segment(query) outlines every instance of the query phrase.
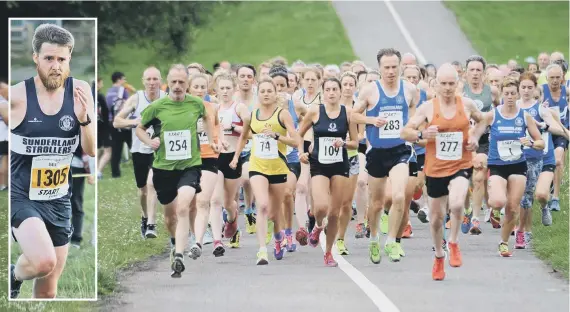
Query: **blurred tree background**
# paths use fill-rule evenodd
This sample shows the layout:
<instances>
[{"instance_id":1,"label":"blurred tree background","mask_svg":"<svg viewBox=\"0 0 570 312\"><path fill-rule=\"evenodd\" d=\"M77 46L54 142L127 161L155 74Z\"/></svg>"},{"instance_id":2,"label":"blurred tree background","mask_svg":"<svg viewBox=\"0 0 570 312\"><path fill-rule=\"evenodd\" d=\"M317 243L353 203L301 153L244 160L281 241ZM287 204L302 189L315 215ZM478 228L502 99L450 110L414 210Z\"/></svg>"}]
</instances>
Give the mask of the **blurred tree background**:
<instances>
[{"instance_id":1,"label":"blurred tree background","mask_svg":"<svg viewBox=\"0 0 570 312\"><path fill-rule=\"evenodd\" d=\"M98 17L98 65L104 68L107 57L111 48L116 44L125 40L144 48L153 47L166 59L175 59L191 48L193 34L192 30L194 26L203 25L213 8L222 2L185 2L173 1L169 2L147 1L125 1L117 2L113 1L97 2L72 1L62 2L8 1L0 3L0 16L5 22L10 17L61 17ZM7 79L7 61L0 70L0 78ZM0 29L0 35L5 37L1 42L8 42L8 29ZM9 23L0 23L4 28ZM8 53L7 48L1 53ZM8 54L3 59L8 60Z\"/></svg>"}]
</instances>

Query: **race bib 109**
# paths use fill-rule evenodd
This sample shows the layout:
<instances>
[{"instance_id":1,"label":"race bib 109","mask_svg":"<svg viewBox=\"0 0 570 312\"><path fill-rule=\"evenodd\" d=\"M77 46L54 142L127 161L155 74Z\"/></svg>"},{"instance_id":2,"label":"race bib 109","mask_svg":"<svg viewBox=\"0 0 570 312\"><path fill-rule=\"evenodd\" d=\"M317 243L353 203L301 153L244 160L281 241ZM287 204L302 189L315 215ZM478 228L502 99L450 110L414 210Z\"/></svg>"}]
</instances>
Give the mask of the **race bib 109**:
<instances>
[{"instance_id":1,"label":"race bib 109","mask_svg":"<svg viewBox=\"0 0 570 312\"><path fill-rule=\"evenodd\" d=\"M436 158L442 160L459 160L462 158L463 142L463 132L444 132L436 134Z\"/></svg>"},{"instance_id":2,"label":"race bib 109","mask_svg":"<svg viewBox=\"0 0 570 312\"><path fill-rule=\"evenodd\" d=\"M331 164L341 162L343 161L342 147L335 147L334 142L339 138L331 137L319 137L319 144L318 161L322 164Z\"/></svg>"},{"instance_id":3,"label":"race bib 109","mask_svg":"<svg viewBox=\"0 0 570 312\"><path fill-rule=\"evenodd\" d=\"M164 132L164 138L166 153L166 160L183 160L191 158L191 135L190 130L182 130L178 131L168 131Z\"/></svg>"},{"instance_id":4,"label":"race bib 109","mask_svg":"<svg viewBox=\"0 0 570 312\"><path fill-rule=\"evenodd\" d=\"M262 134L257 134L254 136L255 152L255 157L262 159L276 159L279 157L278 152L278 147L277 140L269 136Z\"/></svg>"},{"instance_id":5,"label":"race bib 109","mask_svg":"<svg viewBox=\"0 0 570 312\"><path fill-rule=\"evenodd\" d=\"M70 177L70 166L73 155L67 155L63 156L55 155L50 155L46 156L37 156L33 158L30 176L29 200L44 201L57 199L65 196L68 192L69 186L68 182Z\"/></svg>"},{"instance_id":6,"label":"race bib 109","mask_svg":"<svg viewBox=\"0 0 570 312\"><path fill-rule=\"evenodd\" d=\"M379 137L383 139L387 139L400 138L400 132L403 127L403 115L402 111L385 111L380 113L379 117L385 118L387 120L385 125L381 126L379 130Z\"/></svg>"}]
</instances>

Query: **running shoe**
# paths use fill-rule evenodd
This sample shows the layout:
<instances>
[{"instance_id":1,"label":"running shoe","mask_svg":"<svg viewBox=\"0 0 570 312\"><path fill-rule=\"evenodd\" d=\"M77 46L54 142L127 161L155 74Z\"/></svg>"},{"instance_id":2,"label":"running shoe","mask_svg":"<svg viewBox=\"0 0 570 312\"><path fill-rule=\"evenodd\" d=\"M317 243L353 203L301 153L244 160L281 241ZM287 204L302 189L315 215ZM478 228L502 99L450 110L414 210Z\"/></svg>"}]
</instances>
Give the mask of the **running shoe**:
<instances>
[{"instance_id":1,"label":"running shoe","mask_svg":"<svg viewBox=\"0 0 570 312\"><path fill-rule=\"evenodd\" d=\"M274 222L270 220L268 220L267 223L267 229L266 242L264 243L269 244L271 241L272 237L274 233Z\"/></svg>"},{"instance_id":2,"label":"running shoe","mask_svg":"<svg viewBox=\"0 0 570 312\"><path fill-rule=\"evenodd\" d=\"M20 281L16 280L15 275L15 265L11 263L10 268L10 299L14 299L18 298L23 281Z\"/></svg>"},{"instance_id":3,"label":"running shoe","mask_svg":"<svg viewBox=\"0 0 570 312\"><path fill-rule=\"evenodd\" d=\"M548 204L548 207L549 205L551 211L556 211L556 212L560 211L560 207L559 200L560 199L554 198L553 199L552 198Z\"/></svg>"},{"instance_id":4,"label":"running shoe","mask_svg":"<svg viewBox=\"0 0 570 312\"><path fill-rule=\"evenodd\" d=\"M214 245L213 254L215 257L219 257L224 256L225 250L223 243L222 244L221 240L216 240L215 242L214 240Z\"/></svg>"},{"instance_id":5,"label":"running shoe","mask_svg":"<svg viewBox=\"0 0 570 312\"><path fill-rule=\"evenodd\" d=\"M257 260L256 264L259 265L267 265L268 263L268 255L266 251L259 251L257 254Z\"/></svg>"},{"instance_id":6,"label":"running shoe","mask_svg":"<svg viewBox=\"0 0 570 312\"><path fill-rule=\"evenodd\" d=\"M311 245L313 247L317 247L319 244L320 234L323 229L316 226L315 226L311 232L309 236L309 245Z\"/></svg>"},{"instance_id":7,"label":"running shoe","mask_svg":"<svg viewBox=\"0 0 570 312\"><path fill-rule=\"evenodd\" d=\"M230 242L229 244L231 248L239 248L240 246L240 232L242 232L238 230L234 235L234 236L231 237Z\"/></svg>"},{"instance_id":8,"label":"running shoe","mask_svg":"<svg viewBox=\"0 0 570 312\"><path fill-rule=\"evenodd\" d=\"M189 232L188 240L188 244L189 246L193 246L196 242L196 238L194 234L195 233Z\"/></svg>"},{"instance_id":9,"label":"running shoe","mask_svg":"<svg viewBox=\"0 0 570 312\"><path fill-rule=\"evenodd\" d=\"M484 209L485 213L484 222L489 223L491 219L491 210L493 209Z\"/></svg>"},{"instance_id":10,"label":"running shoe","mask_svg":"<svg viewBox=\"0 0 570 312\"><path fill-rule=\"evenodd\" d=\"M552 225L552 217L550 209L547 207L546 207L542 209L542 223L544 226L548 226Z\"/></svg>"},{"instance_id":11,"label":"running shoe","mask_svg":"<svg viewBox=\"0 0 570 312\"><path fill-rule=\"evenodd\" d=\"M356 225L356 229L355 236L356 239L364 238L366 235L366 230L365 225L364 223L360 223Z\"/></svg>"},{"instance_id":12,"label":"running shoe","mask_svg":"<svg viewBox=\"0 0 570 312\"><path fill-rule=\"evenodd\" d=\"M256 219L253 213L251 214L247 214L245 215L246 223L246 231L248 234L252 234L256 233Z\"/></svg>"},{"instance_id":13,"label":"running shoe","mask_svg":"<svg viewBox=\"0 0 570 312\"><path fill-rule=\"evenodd\" d=\"M301 227L296 233L295 237L301 246L306 246L308 242L308 238L309 234L305 228L303 227Z\"/></svg>"},{"instance_id":14,"label":"running shoe","mask_svg":"<svg viewBox=\"0 0 570 312\"><path fill-rule=\"evenodd\" d=\"M214 241L211 225L209 223L208 225L205 232L203 239L203 244L205 245L212 244Z\"/></svg>"},{"instance_id":15,"label":"running shoe","mask_svg":"<svg viewBox=\"0 0 570 312\"><path fill-rule=\"evenodd\" d=\"M509 251L509 247L507 243L501 242L498 247L499 255L502 257L511 257L512 255L513 254Z\"/></svg>"},{"instance_id":16,"label":"running shoe","mask_svg":"<svg viewBox=\"0 0 570 312\"><path fill-rule=\"evenodd\" d=\"M370 226L368 225L366 225L366 238L370 238L370 232L371 234Z\"/></svg>"},{"instance_id":17,"label":"running shoe","mask_svg":"<svg viewBox=\"0 0 570 312\"><path fill-rule=\"evenodd\" d=\"M171 264L174 260L174 256L176 252L175 253L175 248L171 243L170 259Z\"/></svg>"},{"instance_id":18,"label":"running shoe","mask_svg":"<svg viewBox=\"0 0 570 312\"><path fill-rule=\"evenodd\" d=\"M380 225L380 230L382 234L386 235L388 232L389 227L388 224L389 219L389 215L385 213L384 212L381 216Z\"/></svg>"},{"instance_id":19,"label":"running shoe","mask_svg":"<svg viewBox=\"0 0 570 312\"><path fill-rule=\"evenodd\" d=\"M409 221L405 228L403 233L402 238L409 238L413 237L413 233L411 224Z\"/></svg>"},{"instance_id":20,"label":"running shoe","mask_svg":"<svg viewBox=\"0 0 570 312\"><path fill-rule=\"evenodd\" d=\"M141 217L141 224L140 228L141 232L141 236L144 240L146 238L145 233L146 235L147 225L148 219L144 217Z\"/></svg>"},{"instance_id":21,"label":"running shoe","mask_svg":"<svg viewBox=\"0 0 570 312\"><path fill-rule=\"evenodd\" d=\"M449 251L448 244L444 238L442 241L442 248L444 252L448 252ZM432 251L436 252L435 251L435 247L432 246Z\"/></svg>"},{"instance_id":22,"label":"running shoe","mask_svg":"<svg viewBox=\"0 0 570 312\"><path fill-rule=\"evenodd\" d=\"M327 252L326 254L325 252L324 258L325 266L330 267L337 267L338 265L338 264L334 259L331 252Z\"/></svg>"},{"instance_id":23,"label":"running shoe","mask_svg":"<svg viewBox=\"0 0 570 312\"><path fill-rule=\"evenodd\" d=\"M224 237L228 238L232 238L236 233L238 230L237 217L236 220L235 220L231 222L226 221L225 224L224 233Z\"/></svg>"},{"instance_id":24,"label":"running shoe","mask_svg":"<svg viewBox=\"0 0 570 312\"><path fill-rule=\"evenodd\" d=\"M438 281L444 280L445 276L444 265L445 256L440 258L436 257L435 256L434 263L432 270L432 279Z\"/></svg>"},{"instance_id":25,"label":"running shoe","mask_svg":"<svg viewBox=\"0 0 570 312\"><path fill-rule=\"evenodd\" d=\"M285 236L286 244L286 248L287 252L295 252L296 250L296 245L294 242L292 235L290 234Z\"/></svg>"},{"instance_id":26,"label":"running shoe","mask_svg":"<svg viewBox=\"0 0 570 312\"><path fill-rule=\"evenodd\" d=\"M501 228L501 224L500 223L501 219L500 215L500 211L498 210L493 209L491 213L490 220L491 223L493 228L497 229Z\"/></svg>"},{"instance_id":27,"label":"running shoe","mask_svg":"<svg viewBox=\"0 0 570 312\"><path fill-rule=\"evenodd\" d=\"M450 256L449 261L450 266L455 267L460 267L462 264L462 258L460 250L458 243L451 243L451 242L448 244L449 248L449 252Z\"/></svg>"},{"instance_id":28,"label":"running shoe","mask_svg":"<svg viewBox=\"0 0 570 312\"><path fill-rule=\"evenodd\" d=\"M418 212L417 216L420 221L420 222L424 223L428 223L429 222L428 211L428 207L426 206L422 208L418 211Z\"/></svg>"},{"instance_id":29,"label":"running shoe","mask_svg":"<svg viewBox=\"0 0 570 312\"><path fill-rule=\"evenodd\" d=\"M179 253L175 253L173 261L171 264L171 270L172 268L171 277L174 278L179 278L181 277L181 273L185 270L183 255Z\"/></svg>"},{"instance_id":30,"label":"running shoe","mask_svg":"<svg viewBox=\"0 0 570 312\"><path fill-rule=\"evenodd\" d=\"M397 244L396 247L400 256L403 257L405 257L405 253L401 245L401 243L395 243Z\"/></svg>"},{"instance_id":31,"label":"running shoe","mask_svg":"<svg viewBox=\"0 0 570 312\"><path fill-rule=\"evenodd\" d=\"M461 226L461 229L462 233L467 234L473 225L471 221L472 219L473 211L470 207L469 212L469 214L467 211L465 212Z\"/></svg>"},{"instance_id":32,"label":"running shoe","mask_svg":"<svg viewBox=\"0 0 570 312\"><path fill-rule=\"evenodd\" d=\"M410 203L410 205L409 209L413 211L416 215L417 214L420 208L418 204L414 201L413 200Z\"/></svg>"},{"instance_id":33,"label":"running shoe","mask_svg":"<svg viewBox=\"0 0 570 312\"><path fill-rule=\"evenodd\" d=\"M157 238L156 225L154 224L148 224L146 229L145 236L147 238Z\"/></svg>"},{"instance_id":34,"label":"running shoe","mask_svg":"<svg viewBox=\"0 0 570 312\"><path fill-rule=\"evenodd\" d=\"M451 225L450 219L450 215L448 214L446 214L445 219L445 229L450 229Z\"/></svg>"},{"instance_id":35,"label":"running shoe","mask_svg":"<svg viewBox=\"0 0 570 312\"><path fill-rule=\"evenodd\" d=\"M193 259L194 260L198 259L201 256L202 252L202 248L200 244L198 243L196 243L190 248L188 253L188 257Z\"/></svg>"},{"instance_id":36,"label":"running shoe","mask_svg":"<svg viewBox=\"0 0 570 312\"><path fill-rule=\"evenodd\" d=\"M473 235L480 235L482 232L480 226L480 222L478 219L474 218L471 221L472 226L471 227L469 231L470 234Z\"/></svg>"},{"instance_id":37,"label":"running shoe","mask_svg":"<svg viewBox=\"0 0 570 312\"><path fill-rule=\"evenodd\" d=\"M371 241L369 244L369 255L371 262L375 264L379 264L381 261L380 245L378 241Z\"/></svg>"},{"instance_id":38,"label":"running shoe","mask_svg":"<svg viewBox=\"0 0 570 312\"><path fill-rule=\"evenodd\" d=\"M282 239L280 240L275 240L274 243L274 256L276 260L280 260L283 258L285 250L281 247L283 240L283 235L281 235Z\"/></svg>"},{"instance_id":39,"label":"running shoe","mask_svg":"<svg viewBox=\"0 0 570 312\"><path fill-rule=\"evenodd\" d=\"M307 227L309 232L312 232L314 227L315 227L316 220L314 216L310 213L310 210L308 210L307 213L308 219L308 223Z\"/></svg>"},{"instance_id":40,"label":"running shoe","mask_svg":"<svg viewBox=\"0 0 570 312\"><path fill-rule=\"evenodd\" d=\"M343 239L337 239L336 244L337 249L339 254L342 255L349 255L349 252L345 245L345 243Z\"/></svg>"},{"instance_id":41,"label":"running shoe","mask_svg":"<svg viewBox=\"0 0 570 312\"><path fill-rule=\"evenodd\" d=\"M525 233L523 232L517 231L515 237L515 249L525 249L526 247L525 237Z\"/></svg>"},{"instance_id":42,"label":"running shoe","mask_svg":"<svg viewBox=\"0 0 570 312\"><path fill-rule=\"evenodd\" d=\"M391 262L399 262L401 257L399 251L399 249L396 242L394 242L386 244L384 250L386 254L389 258Z\"/></svg>"}]
</instances>

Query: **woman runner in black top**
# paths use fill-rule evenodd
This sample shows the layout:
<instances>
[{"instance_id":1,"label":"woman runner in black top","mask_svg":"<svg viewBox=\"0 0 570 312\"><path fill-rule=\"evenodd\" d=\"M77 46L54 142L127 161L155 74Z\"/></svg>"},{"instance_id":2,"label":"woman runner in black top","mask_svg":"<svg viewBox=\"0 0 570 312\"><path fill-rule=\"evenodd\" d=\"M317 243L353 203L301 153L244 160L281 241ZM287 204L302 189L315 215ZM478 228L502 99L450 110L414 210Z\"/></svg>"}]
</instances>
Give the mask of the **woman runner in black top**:
<instances>
[{"instance_id":1,"label":"woman runner in black top","mask_svg":"<svg viewBox=\"0 0 570 312\"><path fill-rule=\"evenodd\" d=\"M325 104L311 107L307 115L302 122L298 133L302 138L311 127L314 133L313 149L310 155L306 153L301 141L299 145L300 160L304 163L310 162L311 172L311 187L314 204L313 210L316 218L316 224L311 233L309 241L311 246L316 247L319 243L319 235L324 227L322 222L325 216L328 218L326 248L324 258L326 266L338 266L332 256L331 250L336 237L343 193L348 183L349 167L347 148L356 149L358 145L357 138L357 125L350 122L350 108L340 105L341 85L337 78L329 78L323 84L324 100ZM351 140L344 142L349 132Z\"/></svg>"}]
</instances>

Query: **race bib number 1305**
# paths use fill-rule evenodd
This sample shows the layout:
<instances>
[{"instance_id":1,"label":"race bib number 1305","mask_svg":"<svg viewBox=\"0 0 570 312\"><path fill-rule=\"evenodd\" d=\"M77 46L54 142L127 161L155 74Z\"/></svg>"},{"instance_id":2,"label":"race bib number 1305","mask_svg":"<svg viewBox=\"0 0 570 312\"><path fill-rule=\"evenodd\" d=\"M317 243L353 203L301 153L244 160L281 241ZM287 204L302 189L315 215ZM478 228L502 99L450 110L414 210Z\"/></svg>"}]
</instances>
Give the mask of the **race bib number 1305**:
<instances>
[{"instance_id":1,"label":"race bib number 1305","mask_svg":"<svg viewBox=\"0 0 570 312\"><path fill-rule=\"evenodd\" d=\"M33 158L30 176L30 185L29 196L30 200L44 201L57 199L65 196L68 192L69 186L68 182L71 174L70 170L70 166L73 155L67 155L63 156L55 155L51 155L47 156L38 156Z\"/></svg>"}]
</instances>

